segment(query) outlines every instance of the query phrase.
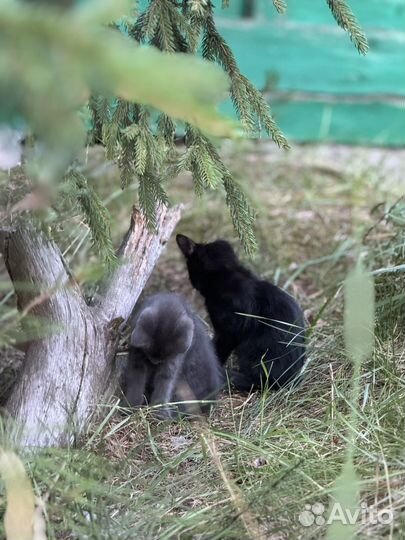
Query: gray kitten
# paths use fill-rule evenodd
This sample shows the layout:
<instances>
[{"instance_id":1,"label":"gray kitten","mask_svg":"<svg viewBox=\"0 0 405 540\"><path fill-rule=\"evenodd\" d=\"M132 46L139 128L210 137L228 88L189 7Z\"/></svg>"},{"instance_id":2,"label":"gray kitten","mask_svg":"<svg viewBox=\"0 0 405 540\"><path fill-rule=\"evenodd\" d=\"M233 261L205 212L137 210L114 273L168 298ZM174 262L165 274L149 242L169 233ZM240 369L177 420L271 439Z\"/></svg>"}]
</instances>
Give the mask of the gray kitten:
<instances>
[{"instance_id":1,"label":"gray kitten","mask_svg":"<svg viewBox=\"0 0 405 540\"><path fill-rule=\"evenodd\" d=\"M127 367L124 376L124 392L128 404L134 407L141 406L145 401L151 405L198 400L213 400L224 383L224 371L220 365L210 339L202 322L180 295L167 293L161 293L148 298L136 315L130 340L130 347ZM166 406L158 411L158 417L165 418L173 416L175 412L190 412L190 405L180 403L176 408Z\"/></svg>"}]
</instances>

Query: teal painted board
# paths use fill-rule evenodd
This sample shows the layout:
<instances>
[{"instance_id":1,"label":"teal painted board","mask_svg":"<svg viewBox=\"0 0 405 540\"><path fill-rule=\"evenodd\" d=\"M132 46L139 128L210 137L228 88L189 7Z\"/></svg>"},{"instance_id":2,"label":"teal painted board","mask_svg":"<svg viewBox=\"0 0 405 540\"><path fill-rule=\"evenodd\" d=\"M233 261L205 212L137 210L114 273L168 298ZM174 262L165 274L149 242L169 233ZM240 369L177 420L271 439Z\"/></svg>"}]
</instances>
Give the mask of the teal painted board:
<instances>
[{"instance_id":1,"label":"teal painted board","mask_svg":"<svg viewBox=\"0 0 405 540\"><path fill-rule=\"evenodd\" d=\"M253 14L251 18L257 22L270 19L280 26L287 25L291 23L329 25L337 28L336 23L325 0L287 0L287 10L283 15L277 12L271 0L230 0L229 7L221 9L221 3L216 3L216 19L238 19L243 18L244 7L248 1L253 3ZM363 28L374 29L380 29L404 31L405 27L405 0L350 0L349 4Z\"/></svg>"},{"instance_id":2,"label":"teal painted board","mask_svg":"<svg viewBox=\"0 0 405 540\"><path fill-rule=\"evenodd\" d=\"M311 2L304 0L287 0L287 9L286 13L282 15L278 14L270 0L257 0L255 14L257 18L264 17L267 19L273 19L280 25L286 24L294 22L303 23L325 25L329 25L337 28L336 23L325 0L311 0ZM349 0L348 3L355 14L362 27L367 28L370 30L376 28L390 30L405 31L405 2L402 0ZM227 17L225 9L219 16ZM234 4L242 3L242 0L235 2L230 1ZM232 8L236 11L236 5Z\"/></svg>"},{"instance_id":3,"label":"teal painted board","mask_svg":"<svg viewBox=\"0 0 405 540\"><path fill-rule=\"evenodd\" d=\"M405 146L405 107L396 106L383 103L362 104L340 103L329 103L321 101L301 102L287 102L269 97L270 104L273 116L289 140L300 142L335 142L340 143L400 147ZM232 104L228 101L222 108L223 113L230 115L233 113Z\"/></svg>"},{"instance_id":4,"label":"teal painted board","mask_svg":"<svg viewBox=\"0 0 405 540\"><path fill-rule=\"evenodd\" d=\"M278 78L277 89L356 94L385 93L404 95L405 91L405 33L403 41L383 35L373 35L372 48L366 56L360 56L345 34L327 33L317 31L317 27L300 26L289 33L268 23L258 23L253 26L237 23L231 26L218 24L220 31L230 45L238 61L241 71L251 79L259 88L264 88L268 73L274 73Z\"/></svg>"},{"instance_id":5,"label":"teal painted board","mask_svg":"<svg viewBox=\"0 0 405 540\"><path fill-rule=\"evenodd\" d=\"M382 103L376 103L367 105L349 104L338 103L334 104L318 102L304 103L295 102L287 104L280 102L275 102L272 109L276 119L285 132L286 136L293 140L301 141L346 143L355 140L357 144L387 146L401 146L405 144L405 107L400 108ZM377 119L383 119L382 123Z\"/></svg>"},{"instance_id":6,"label":"teal painted board","mask_svg":"<svg viewBox=\"0 0 405 540\"><path fill-rule=\"evenodd\" d=\"M253 18L235 18L236 6L240 9L246 0L234 0L232 17L226 18L226 10L217 10L217 26L233 50L242 72L250 78L258 88L267 91L275 116L284 132L293 140L307 141L328 140L349 143L395 145L405 145L405 0L353 0L349 3L361 22L369 40L371 51L364 57L359 54L345 32L338 28L324 0L289 0L287 15L279 15L273 7L271 0L255 0Z\"/></svg>"}]
</instances>

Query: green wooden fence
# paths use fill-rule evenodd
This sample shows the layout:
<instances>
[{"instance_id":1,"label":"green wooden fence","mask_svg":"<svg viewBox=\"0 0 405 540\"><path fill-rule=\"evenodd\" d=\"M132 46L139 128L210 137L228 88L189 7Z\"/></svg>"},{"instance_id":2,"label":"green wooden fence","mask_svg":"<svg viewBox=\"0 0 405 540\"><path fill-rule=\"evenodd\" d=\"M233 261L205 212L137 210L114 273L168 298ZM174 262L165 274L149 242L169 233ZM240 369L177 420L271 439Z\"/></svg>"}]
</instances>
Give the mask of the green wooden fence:
<instances>
[{"instance_id":1,"label":"green wooden fence","mask_svg":"<svg viewBox=\"0 0 405 540\"><path fill-rule=\"evenodd\" d=\"M216 19L219 28L235 53L242 72L266 93L276 119L286 135L293 141L332 141L356 144L371 144L400 146L405 145L405 0L353 0L349 1L369 39L370 51L365 57L359 55L346 33L338 28L324 0L287 0L288 12L283 15L276 13L271 0L230 0L230 7L223 10L218 9ZM230 112L232 107L228 103L225 108Z\"/></svg>"}]
</instances>

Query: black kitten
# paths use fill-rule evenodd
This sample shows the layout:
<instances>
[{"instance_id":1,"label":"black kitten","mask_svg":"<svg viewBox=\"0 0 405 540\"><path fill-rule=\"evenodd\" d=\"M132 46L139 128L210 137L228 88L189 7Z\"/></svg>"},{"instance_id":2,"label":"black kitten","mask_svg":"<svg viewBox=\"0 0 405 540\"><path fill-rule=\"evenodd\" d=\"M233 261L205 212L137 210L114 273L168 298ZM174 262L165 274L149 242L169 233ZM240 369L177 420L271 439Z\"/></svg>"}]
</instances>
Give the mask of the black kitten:
<instances>
[{"instance_id":1,"label":"black kitten","mask_svg":"<svg viewBox=\"0 0 405 540\"><path fill-rule=\"evenodd\" d=\"M125 396L130 406L141 406L145 401L151 405L166 404L173 402L214 399L224 382L224 373L219 363L210 339L202 322L180 295L166 293L155 295L147 299L135 317L130 343L130 351L124 380ZM176 408L167 406L158 411L158 417L163 418L173 416ZM190 406L181 403L177 408L182 412L190 412Z\"/></svg>"},{"instance_id":2,"label":"black kitten","mask_svg":"<svg viewBox=\"0 0 405 540\"><path fill-rule=\"evenodd\" d=\"M295 379L302 369L305 359L305 325L302 311L294 299L279 287L260 279L240 264L234 251L228 242L221 240L206 244L197 244L184 235L177 235L176 239L179 247L186 258L190 281L194 287L202 294L215 331L214 341L219 359L224 365L230 355L234 351L238 360L239 372L231 372L231 380L237 389L246 391L252 388L262 388L266 385L271 388L280 388Z\"/></svg>"}]
</instances>

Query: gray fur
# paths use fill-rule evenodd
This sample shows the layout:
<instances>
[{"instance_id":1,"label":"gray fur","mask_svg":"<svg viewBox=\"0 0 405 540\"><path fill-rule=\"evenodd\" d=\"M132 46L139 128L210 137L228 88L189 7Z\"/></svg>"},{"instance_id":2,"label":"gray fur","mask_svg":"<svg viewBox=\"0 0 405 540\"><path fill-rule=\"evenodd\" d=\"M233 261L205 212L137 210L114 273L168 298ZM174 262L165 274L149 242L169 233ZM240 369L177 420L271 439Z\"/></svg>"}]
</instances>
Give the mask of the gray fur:
<instances>
[{"instance_id":1,"label":"gray fur","mask_svg":"<svg viewBox=\"0 0 405 540\"><path fill-rule=\"evenodd\" d=\"M211 341L202 322L181 295L166 293L161 293L148 298L141 307L133 321L128 362L124 375L124 392L128 404L133 407L141 406L145 402L151 405L166 404L173 402L214 399L224 382L224 372L218 361ZM157 412L161 418L173 416L175 407L164 407ZM183 404L177 407L182 412L190 412L190 405Z\"/></svg>"}]
</instances>

